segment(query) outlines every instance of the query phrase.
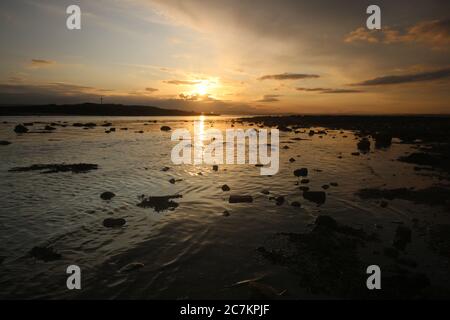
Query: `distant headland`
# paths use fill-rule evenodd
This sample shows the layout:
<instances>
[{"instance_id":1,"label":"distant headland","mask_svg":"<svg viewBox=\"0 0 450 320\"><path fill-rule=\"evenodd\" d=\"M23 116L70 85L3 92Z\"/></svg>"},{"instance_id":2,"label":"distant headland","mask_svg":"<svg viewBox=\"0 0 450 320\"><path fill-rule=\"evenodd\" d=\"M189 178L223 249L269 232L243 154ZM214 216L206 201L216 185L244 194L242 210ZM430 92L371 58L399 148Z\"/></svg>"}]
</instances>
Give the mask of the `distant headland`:
<instances>
[{"instance_id":1,"label":"distant headland","mask_svg":"<svg viewBox=\"0 0 450 320\"><path fill-rule=\"evenodd\" d=\"M0 106L0 116L38 116L42 115L47 116L130 116L194 116L200 114L192 111L185 111L173 109L164 109L152 106L131 105L83 103L84 104L76 104L58 105L54 104L42 105L29 105L7 106Z\"/></svg>"}]
</instances>

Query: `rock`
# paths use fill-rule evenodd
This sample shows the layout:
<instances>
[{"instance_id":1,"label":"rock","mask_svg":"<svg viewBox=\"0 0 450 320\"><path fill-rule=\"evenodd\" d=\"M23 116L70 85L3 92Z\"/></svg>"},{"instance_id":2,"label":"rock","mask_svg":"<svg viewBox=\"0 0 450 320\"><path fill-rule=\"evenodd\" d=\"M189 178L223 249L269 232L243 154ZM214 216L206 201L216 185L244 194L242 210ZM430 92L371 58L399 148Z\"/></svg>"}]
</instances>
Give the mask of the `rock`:
<instances>
[{"instance_id":1,"label":"rock","mask_svg":"<svg viewBox=\"0 0 450 320\"><path fill-rule=\"evenodd\" d=\"M314 130L310 130L309 132L309 136L313 136L315 134Z\"/></svg>"},{"instance_id":2,"label":"rock","mask_svg":"<svg viewBox=\"0 0 450 320\"><path fill-rule=\"evenodd\" d=\"M326 193L321 191L304 191L303 193L303 197L307 200L315 203L319 205L324 204L326 201Z\"/></svg>"},{"instance_id":3,"label":"rock","mask_svg":"<svg viewBox=\"0 0 450 320\"><path fill-rule=\"evenodd\" d=\"M26 133L30 130L24 126L25 125L20 124L16 126L14 130L17 133Z\"/></svg>"},{"instance_id":4,"label":"rock","mask_svg":"<svg viewBox=\"0 0 450 320\"><path fill-rule=\"evenodd\" d=\"M32 123L23 123L24 126L34 126L34 123L30 122Z\"/></svg>"},{"instance_id":5,"label":"rock","mask_svg":"<svg viewBox=\"0 0 450 320\"><path fill-rule=\"evenodd\" d=\"M165 132L171 131L171 128L168 126L163 126L159 129L162 131L166 131Z\"/></svg>"},{"instance_id":6,"label":"rock","mask_svg":"<svg viewBox=\"0 0 450 320\"><path fill-rule=\"evenodd\" d=\"M146 197L143 195L138 198L142 201L136 206L144 208L152 208L157 212L168 210L173 210L179 206L179 204L171 200L173 199L182 198L182 195L162 196L154 196Z\"/></svg>"},{"instance_id":7,"label":"rock","mask_svg":"<svg viewBox=\"0 0 450 320\"><path fill-rule=\"evenodd\" d=\"M292 163L296 161L296 159L292 158L290 158L289 161L290 162Z\"/></svg>"},{"instance_id":8,"label":"rock","mask_svg":"<svg viewBox=\"0 0 450 320\"><path fill-rule=\"evenodd\" d=\"M221 187L224 192L230 191L231 190L229 186L225 184Z\"/></svg>"},{"instance_id":9,"label":"rock","mask_svg":"<svg viewBox=\"0 0 450 320\"><path fill-rule=\"evenodd\" d=\"M323 184L322 189L326 190L330 188L330 186L328 185L324 185Z\"/></svg>"},{"instance_id":10,"label":"rock","mask_svg":"<svg viewBox=\"0 0 450 320\"><path fill-rule=\"evenodd\" d=\"M283 196L279 196L275 199L276 201L276 205L280 206L284 204L285 200L285 197Z\"/></svg>"},{"instance_id":11,"label":"rock","mask_svg":"<svg viewBox=\"0 0 450 320\"><path fill-rule=\"evenodd\" d=\"M9 170L11 172L19 172L38 171L42 171L41 173L45 174L62 172L83 173L89 172L89 171L98 169L98 164L92 164L80 163L78 164L36 164L31 166L25 167L16 167Z\"/></svg>"},{"instance_id":12,"label":"rock","mask_svg":"<svg viewBox=\"0 0 450 320\"><path fill-rule=\"evenodd\" d=\"M119 228L125 225L126 224L126 220L122 218L106 218L103 222L103 226L109 228Z\"/></svg>"},{"instance_id":13,"label":"rock","mask_svg":"<svg viewBox=\"0 0 450 320\"><path fill-rule=\"evenodd\" d=\"M308 169L306 168L300 168L302 169L298 169L294 171L294 175L297 177L306 177L308 174Z\"/></svg>"},{"instance_id":14,"label":"rock","mask_svg":"<svg viewBox=\"0 0 450 320\"><path fill-rule=\"evenodd\" d=\"M364 138L358 142L357 147L360 151L364 152L368 152L370 151L370 147L371 143L370 142L367 138Z\"/></svg>"},{"instance_id":15,"label":"rock","mask_svg":"<svg viewBox=\"0 0 450 320\"><path fill-rule=\"evenodd\" d=\"M100 195L101 199L106 200L111 200L114 196L115 198L115 194L111 192L104 192Z\"/></svg>"},{"instance_id":16,"label":"rock","mask_svg":"<svg viewBox=\"0 0 450 320\"><path fill-rule=\"evenodd\" d=\"M8 141L0 141L0 146L4 146L9 145L12 143Z\"/></svg>"},{"instance_id":17,"label":"rock","mask_svg":"<svg viewBox=\"0 0 450 320\"><path fill-rule=\"evenodd\" d=\"M351 155L356 156L360 156L360 153L358 152L354 152L352 153L351 154Z\"/></svg>"},{"instance_id":18,"label":"rock","mask_svg":"<svg viewBox=\"0 0 450 320\"><path fill-rule=\"evenodd\" d=\"M300 186L299 189L304 192L307 191L311 190L310 189L310 187L304 186Z\"/></svg>"},{"instance_id":19,"label":"rock","mask_svg":"<svg viewBox=\"0 0 450 320\"><path fill-rule=\"evenodd\" d=\"M165 172L171 169L168 167L164 167L160 170L164 172Z\"/></svg>"},{"instance_id":20,"label":"rock","mask_svg":"<svg viewBox=\"0 0 450 320\"><path fill-rule=\"evenodd\" d=\"M119 273L127 273L135 271L144 267L145 265L142 263L137 262L133 262L126 265L119 270Z\"/></svg>"},{"instance_id":21,"label":"rock","mask_svg":"<svg viewBox=\"0 0 450 320\"><path fill-rule=\"evenodd\" d=\"M253 201L253 197L248 195L231 195L229 198L229 203L252 203Z\"/></svg>"},{"instance_id":22,"label":"rock","mask_svg":"<svg viewBox=\"0 0 450 320\"><path fill-rule=\"evenodd\" d=\"M333 187L337 187L338 185L339 184L335 182L331 182L330 185Z\"/></svg>"},{"instance_id":23,"label":"rock","mask_svg":"<svg viewBox=\"0 0 450 320\"><path fill-rule=\"evenodd\" d=\"M284 145L282 149L283 149L285 150L290 149L290 147L286 145L285 146Z\"/></svg>"},{"instance_id":24,"label":"rock","mask_svg":"<svg viewBox=\"0 0 450 320\"><path fill-rule=\"evenodd\" d=\"M228 210L224 210L223 215L225 217L231 216L230 215L230 214Z\"/></svg>"},{"instance_id":25,"label":"rock","mask_svg":"<svg viewBox=\"0 0 450 320\"><path fill-rule=\"evenodd\" d=\"M296 207L301 207L301 203L297 201L295 201L291 203L291 206Z\"/></svg>"},{"instance_id":26,"label":"rock","mask_svg":"<svg viewBox=\"0 0 450 320\"><path fill-rule=\"evenodd\" d=\"M271 194L270 193L270 191L268 190L262 190L261 193L267 195Z\"/></svg>"},{"instance_id":27,"label":"rock","mask_svg":"<svg viewBox=\"0 0 450 320\"><path fill-rule=\"evenodd\" d=\"M380 206L383 208L386 208L388 206L388 202L383 200L383 201L380 202Z\"/></svg>"},{"instance_id":28,"label":"rock","mask_svg":"<svg viewBox=\"0 0 450 320\"><path fill-rule=\"evenodd\" d=\"M110 128L110 132L116 132L116 128Z\"/></svg>"},{"instance_id":29,"label":"rock","mask_svg":"<svg viewBox=\"0 0 450 320\"><path fill-rule=\"evenodd\" d=\"M311 181L308 179L302 179L301 182L301 184L307 184Z\"/></svg>"},{"instance_id":30,"label":"rock","mask_svg":"<svg viewBox=\"0 0 450 320\"><path fill-rule=\"evenodd\" d=\"M101 125L103 127L108 127L112 126L112 123L108 122Z\"/></svg>"},{"instance_id":31,"label":"rock","mask_svg":"<svg viewBox=\"0 0 450 320\"><path fill-rule=\"evenodd\" d=\"M374 135L375 143L375 147L378 148L387 148L391 146L392 142L392 135L391 135L387 133L379 133Z\"/></svg>"},{"instance_id":32,"label":"rock","mask_svg":"<svg viewBox=\"0 0 450 320\"><path fill-rule=\"evenodd\" d=\"M411 229L405 226L401 225L399 225L396 230L395 238L394 239L393 246L399 250L403 250L405 249L407 244L411 242L412 234L412 233Z\"/></svg>"},{"instance_id":33,"label":"rock","mask_svg":"<svg viewBox=\"0 0 450 320\"><path fill-rule=\"evenodd\" d=\"M34 246L28 254L36 259L41 260L45 262L47 262L61 259L62 258L61 254L57 253L53 248L49 247L44 247Z\"/></svg>"},{"instance_id":34,"label":"rock","mask_svg":"<svg viewBox=\"0 0 450 320\"><path fill-rule=\"evenodd\" d=\"M57 129L51 126L47 125L46 125L44 129L44 130L49 131L53 131Z\"/></svg>"},{"instance_id":35,"label":"rock","mask_svg":"<svg viewBox=\"0 0 450 320\"><path fill-rule=\"evenodd\" d=\"M214 169L212 170L217 172L219 168L218 165L213 165L212 169Z\"/></svg>"}]
</instances>

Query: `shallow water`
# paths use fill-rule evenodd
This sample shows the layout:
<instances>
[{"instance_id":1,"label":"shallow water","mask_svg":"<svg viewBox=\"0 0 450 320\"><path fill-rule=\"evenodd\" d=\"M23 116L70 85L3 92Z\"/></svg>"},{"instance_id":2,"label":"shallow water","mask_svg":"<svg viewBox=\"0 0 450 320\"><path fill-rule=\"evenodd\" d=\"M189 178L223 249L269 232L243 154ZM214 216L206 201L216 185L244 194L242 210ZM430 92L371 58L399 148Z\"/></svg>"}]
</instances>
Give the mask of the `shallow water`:
<instances>
[{"instance_id":1,"label":"shallow water","mask_svg":"<svg viewBox=\"0 0 450 320\"><path fill-rule=\"evenodd\" d=\"M385 245L391 243L397 223L402 222L408 226L415 217L427 225L449 222L450 216L438 207L430 207L400 200L392 200L387 208L381 208L378 200L369 201L358 198L354 193L362 188L373 187L395 188L400 187L424 188L440 181L436 177L414 171L413 166L395 160L400 156L414 150L414 145L395 143L388 149L354 156L357 140L352 132L328 131L327 135L309 137L306 133L280 132L280 147L287 145L289 149L280 148L280 172L273 176L260 176L259 169L251 165L220 165L217 173L209 166L173 165L169 156L174 145L170 133L160 131L161 125L192 129L194 117L97 118L93 117L4 117L0 126L0 139L13 142L8 146L0 146L0 257L5 257L0 266L0 298L17 298L249 298L246 287L226 288L237 281L263 276L264 282L280 291L287 289L287 298L311 297L299 285L296 275L263 259L255 250L276 232L303 232L321 214L327 214L344 224L377 232ZM408 254L420 263L417 269L428 274L432 282L439 282L449 289L448 263L429 250L424 236L418 235L408 247ZM81 174L64 173L44 174L37 172L7 172L13 167L62 162L99 164L99 170ZM293 170L308 167L311 190L322 190L321 185L337 182L338 186L327 189L327 202L320 207L303 199ZM156 212L150 208L141 208L136 205L141 194L154 196L180 194L184 197L175 200L180 205L174 211ZM32 121L47 122L67 121L69 125L49 133L30 133L18 135L13 132L15 124ZM63 255L61 260L46 262L36 260L27 254L36 245L50 245ZM72 264L80 266L82 271L82 291L69 291L66 287L66 267ZM95 122L100 124L105 120L112 122L117 131L109 134L100 126L86 130L70 125L76 122ZM230 117L207 117L203 125L220 129L231 128ZM109 229L101 224L107 217L126 218L127 224L122 229ZM254 203L228 204L229 194L246 194L254 196ZM144 263L143 268L131 273L118 273L121 268L131 262ZM114 192L117 196L110 201L100 200L100 194L105 191ZM280 207L269 197L286 196L286 202ZM374 263L386 258L367 253L365 259ZM289 206L292 201L300 201L302 208ZM222 184L230 185L231 192L221 191ZM42 129L46 124L35 124L31 131ZM169 183L170 178L183 179L175 184ZM261 190L270 190L270 195L261 194ZM223 216L224 210L229 210L230 216ZM293 141L298 137L310 140ZM170 167L166 172L160 169Z\"/></svg>"}]
</instances>

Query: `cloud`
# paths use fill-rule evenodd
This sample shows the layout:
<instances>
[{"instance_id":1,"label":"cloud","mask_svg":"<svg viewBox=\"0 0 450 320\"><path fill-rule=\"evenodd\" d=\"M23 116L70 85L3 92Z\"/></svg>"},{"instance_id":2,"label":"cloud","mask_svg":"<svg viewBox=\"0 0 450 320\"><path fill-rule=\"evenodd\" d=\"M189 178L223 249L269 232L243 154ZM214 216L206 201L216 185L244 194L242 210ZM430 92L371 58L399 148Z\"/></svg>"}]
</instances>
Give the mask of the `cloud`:
<instances>
[{"instance_id":1,"label":"cloud","mask_svg":"<svg viewBox=\"0 0 450 320\"><path fill-rule=\"evenodd\" d=\"M179 85L195 85L201 83L201 81L194 81L178 80L171 80L167 81L163 81L168 84Z\"/></svg>"},{"instance_id":2,"label":"cloud","mask_svg":"<svg viewBox=\"0 0 450 320\"><path fill-rule=\"evenodd\" d=\"M322 94L331 94L356 93L360 93L364 92L364 91L352 89L340 89L320 88L297 88L295 89L299 91L310 92L318 92Z\"/></svg>"},{"instance_id":3,"label":"cloud","mask_svg":"<svg viewBox=\"0 0 450 320\"><path fill-rule=\"evenodd\" d=\"M265 75L257 79L260 80L297 80L302 79L317 78L321 77L319 75L311 74L307 74L289 73L282 73L284 74Z\"/></svg>"},{"instance_id":4,"label":"cloud","mask_svg":"<svg viewBox=\"0 0 450 320\"><path fill-rule=\"evenodd\" d=\"M37 68L50 66L55 64L55 62L50 60L36 59L32 59L31 62L30 66L34 68Z\"/></svg>"},{"instance_id":5,"label":"cloud","mask_svg":"<svg viewBox=\"0 0 450 320\"><path fill-rule=\"evenodd\" d=\"M430 81L448 78L450 77L450 68L446 68L448 69L443 69L434 71L417 73L412 74L398 75L383 76L353 84L355 86L366 86L387 85L408 83Z\"/></svg>"},{"instance_id":6,"label":"cloud","mask_svg":"<svg viewBox=\"0 0 450 320\"><path fill-rule=\"evenodd\" d=\"M281 100L277 99L281 96L279 95L264 95L262 99L255 101L257 102L264 103L277 102Z\"/></svg>"},{"instance_id":7,"label":"cloud","mask_svg":"<svg viewBox=\"0 0 450 320\"><path fill-rule=\"evenodd\" d=\"M159 89L148 87L149 88L145 88L145 91L152 93L158 91Z\"/></svg>"},{"instance_id":8,"label":"cloud","mask_svg":"<svg viewBox=\"0 0 450 320\"><path fill-rule=\"evenodd\" d=\"M388 44L401 43L419 43L429 45L435 49L447 49L450 44L450 19L446 19L442 20L436 20L422 21L403 30L401 28L385 27L381 30L369 30L363 27L358 28L347 35L343 40L348 43L357 42L380 43Z\"/></svg>"}]
</instances>

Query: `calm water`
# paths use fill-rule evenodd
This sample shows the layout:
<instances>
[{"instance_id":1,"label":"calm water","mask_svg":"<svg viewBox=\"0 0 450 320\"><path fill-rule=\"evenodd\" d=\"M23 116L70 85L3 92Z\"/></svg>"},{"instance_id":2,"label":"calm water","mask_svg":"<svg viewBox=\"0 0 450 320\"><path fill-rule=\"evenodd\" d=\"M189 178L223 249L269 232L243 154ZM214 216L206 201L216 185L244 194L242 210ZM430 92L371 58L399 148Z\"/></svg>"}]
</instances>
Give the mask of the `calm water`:
<instances>
[{"instance_id":1,"label":"calm water","mask_svg":"<svg viewBox=\"0 0 450 320\"><path fill-rule=\"evenodd\" d=\"M397 221L410 225L413 217L430 224L450 221L450 217L439 208L412 204L406 201L393 200L387 208L380 208L379 201L364 201L353 195L358 189L369 187L426 187L438 181L431 176L423 176L413 170L413 166L393 160L414 149L412 145L395 143L388 150L378 150L358 157L350 155L357 150L355 136L350 132L329 131L328 135L308 137L306 133L280 133L280 146L290 146L280 150L280 173L271 177L259 176L259 169L251 165L221 165L216 173L210 166L172 165L169 152L176 143L171 142L170 133L160 132L161 124L176 128L192 128L194 117L95 118L25 117L0 119L9 123L0 125L0 139L13 142L8 146L0 146L0 257L4 258L0 268L0 297L9 298L248 298L249 292L245 287L225 288L241 280L264 276L264 283L280 290L288 289L287 298L308 297L301 289L295 275L282 268L273 265L259 256L255 250L275 232L302 232L321 214L328 214L345 224L374 232L376 223L385 227L377 232L386 243L391 242ZM412 257L423 262L417 269L427 272L433 281L448 282L448 266L429 250L423 238L419 237L407 248ZM72 163L96 163L100 169L83 174L62 173L44 174L37 172L7 172L12 167L61 162ZM310 190L321 190L322 185L337 182L340 186L327 189L327 202L320 207L303 199L292 171L302 167L309 168ZM175 200L181 205L173 211L158 212L136 206L140 194L155 196L181 194L184 198ZM66 121L70 124L51 133L30 133L18 135L13 132L14 124L33 121L50 122ZM46 263L27 256L35 245L50 245L62 254L63 259ZM82 268L82 291L73 292L66 289L66 267L72 263ZM70 125L75 122L96 122L100 124L105 120L111 121L118 132L105 134L103 126L85 130ZM229 117L206 118L204 127L231 128ZM106 229L101 223L107 217L126 218L127 225L119 229ZM255 198L251 204L228 204L229 194L249 194ZM117 271L133 261L145 264L142 269L126 274ZM111 190L117 196L111 201L100 200L100 193ZM270 196L286 196L286 203L278 207ZM302 209L289 206L292 201L302 202ZM230 185L231 192L222 192L222 184ZM35 124L32 130L42 129L46 124ZM175 184L169 183L170 178L183 179ZM262 195L261 190L270 190L271 195ZM372 262L384 258L368 256ZM294 141L295 136L311 140ZM223 216L224 210L229 210L230 216ZM160 170L166 166L171 168L166 172ZM150 119L158 122L145 125ZM144 130L143 135L134 131Z\"/></svg>"}]
</instances>

